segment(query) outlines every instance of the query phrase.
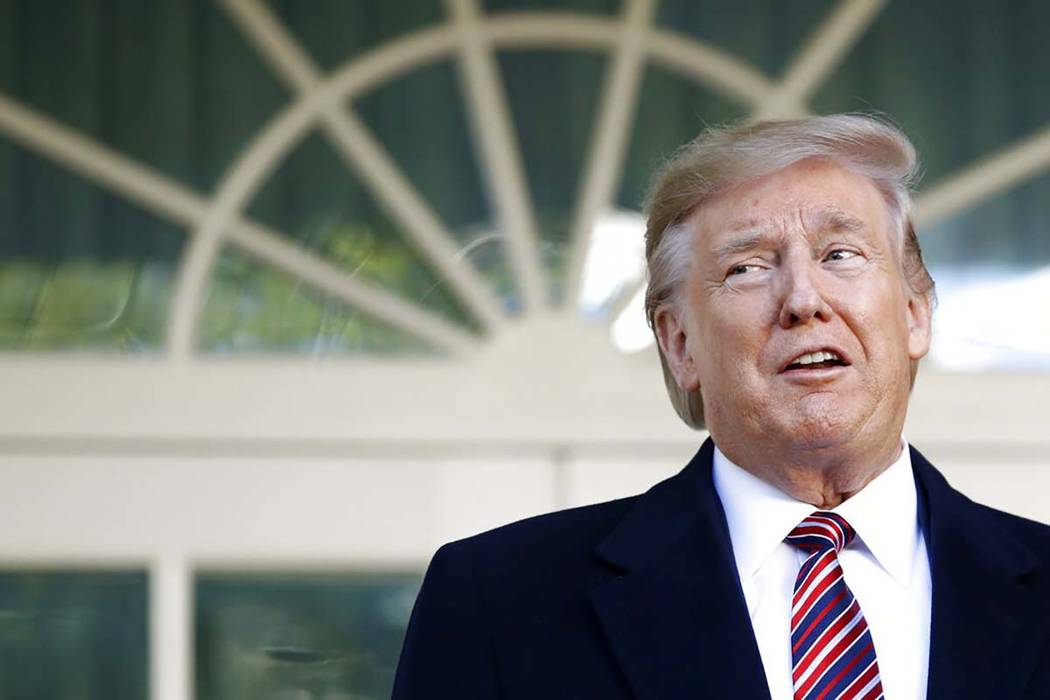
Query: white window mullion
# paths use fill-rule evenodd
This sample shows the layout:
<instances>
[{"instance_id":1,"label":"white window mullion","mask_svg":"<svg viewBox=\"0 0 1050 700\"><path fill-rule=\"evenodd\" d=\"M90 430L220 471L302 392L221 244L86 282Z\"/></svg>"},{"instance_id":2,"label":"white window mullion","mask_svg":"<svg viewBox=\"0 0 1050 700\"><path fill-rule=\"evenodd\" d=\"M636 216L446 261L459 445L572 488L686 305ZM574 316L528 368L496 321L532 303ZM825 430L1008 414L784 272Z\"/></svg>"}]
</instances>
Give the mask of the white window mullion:
<instances>
[{"instance_id":1,"label":"white window mullion","mask_svg":"<svg viewBox=\"0 0 1050 700\"><path fill-rule=\"evenodd\" d=\"M150 573L149 618L150 640L150 672L151 700L193 700L192 683L192 583L190 567L186 559L176 554L168 553L156 558L152 563Z\"/></svg>"}]
</instances>

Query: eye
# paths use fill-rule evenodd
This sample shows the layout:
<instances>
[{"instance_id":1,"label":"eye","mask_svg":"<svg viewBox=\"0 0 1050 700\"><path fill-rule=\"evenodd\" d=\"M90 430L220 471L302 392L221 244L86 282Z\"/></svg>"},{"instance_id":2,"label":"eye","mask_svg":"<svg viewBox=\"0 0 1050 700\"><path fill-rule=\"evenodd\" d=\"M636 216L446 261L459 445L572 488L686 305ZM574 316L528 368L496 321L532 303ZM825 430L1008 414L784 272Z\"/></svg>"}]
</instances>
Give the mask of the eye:
<instances>
[{"instance_id":1,"label":"eye","mask_svg":"<svg viewBox=\"0 0 1050 700\"><path fill-rule=\"evenodd\" d=\"M857 257L858 253L847 249L834 249L825 256L825 260L832 261L841 261Z\"/></svg>"},{"instance_id":2,"label":"eye","mask_svg":"<svg viewBox=\"0 0 1050 700\"><path fill-rule=\"evenodd\" d=\"M727 276L732 276L744 274L761 268L755 264L744 264L739 264L734 266L729 269Z\"/></svg>"}]
</instances>

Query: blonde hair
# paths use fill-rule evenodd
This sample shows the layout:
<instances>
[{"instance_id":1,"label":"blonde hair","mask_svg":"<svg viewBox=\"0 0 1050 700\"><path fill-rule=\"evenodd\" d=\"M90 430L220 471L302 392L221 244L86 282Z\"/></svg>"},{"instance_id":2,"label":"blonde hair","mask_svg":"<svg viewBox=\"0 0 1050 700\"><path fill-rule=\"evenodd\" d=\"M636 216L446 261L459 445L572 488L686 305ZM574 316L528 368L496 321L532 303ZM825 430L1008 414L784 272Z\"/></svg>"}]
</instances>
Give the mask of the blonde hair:
<instances>
[{"instance_id":1,"label":"blonde hair","mask_svg":"<svg viewBox=\"0 0 1050 700\"><path fill-rule=\"evenodd\" d=\"M647 320L655 335L655 314L662 306L675 303L690 260L690 242L682 222L713 196L732 187L768 175L809 158L824 158L869 179L883 195L898 238L901 265L906 279L912 290L933 300L934 283L925 266L911 219L911 189L918 167L915 148L899 129L884 120L866 115L844 114L789 120L764 121L708 129L678 150L654 176L647 201L646 258L649 278L644 302ZM666 386L675 410L686 424L698 429L704 428L702 395L699 390L686 392L678 386L660 347L660 356ZM913 383L918 363L913 362L911 374Z\"/></svg>"}]
</instances>

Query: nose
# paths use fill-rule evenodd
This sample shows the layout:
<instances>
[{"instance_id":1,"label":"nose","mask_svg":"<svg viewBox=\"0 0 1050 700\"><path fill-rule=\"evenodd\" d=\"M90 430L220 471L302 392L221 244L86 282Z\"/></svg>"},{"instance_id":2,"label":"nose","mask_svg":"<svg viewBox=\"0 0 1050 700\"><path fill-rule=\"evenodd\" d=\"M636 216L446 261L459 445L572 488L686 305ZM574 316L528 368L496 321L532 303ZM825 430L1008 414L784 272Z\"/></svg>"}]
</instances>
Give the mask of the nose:
<instances>
[{"instance_id":1,"label":"nose","mask_svg":"<svg viewBox=\"0 0 1050 700\"><path fill-rule=\"evenodd\" d=\"M806 324L813 320L826 322L830 320L832 311L819 286L819 272L816 268L816 263L808 259L799 259L785 262L781 269L781 282L782 290L779 323L784 329Z\"/></svg>"}]
</instances>

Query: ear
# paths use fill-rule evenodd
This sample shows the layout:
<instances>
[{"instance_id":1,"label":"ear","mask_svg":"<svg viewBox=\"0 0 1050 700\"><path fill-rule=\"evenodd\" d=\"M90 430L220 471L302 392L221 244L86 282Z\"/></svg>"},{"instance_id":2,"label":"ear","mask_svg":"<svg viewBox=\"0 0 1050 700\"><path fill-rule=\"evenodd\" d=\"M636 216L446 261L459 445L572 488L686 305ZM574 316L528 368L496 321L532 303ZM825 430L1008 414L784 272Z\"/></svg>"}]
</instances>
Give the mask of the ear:
<instances>
[{"instance_id":1,"label":"ear","mask_svg":"<svg viewBox=\"0 0 1050 700\"><path fill-rule=\"evenodd\" d=\"M667 304L658 309L654 315L654 323L659 344L667 364L681 389L688 392L698 390L699 380L689 346L686 325L678 310L671 305Z\"/></svg>"},{"instance_id":2,"label":"ear","mask_svg":"<svg viewBox=\"0 0 1050 700\"><path fill-rule=\"evenodd\" d=\"M932 300L930 294L921 294L909 293L909 297L907 309L908 334L908 347L909 357L913 360L919 360L927 354L930 348L932 332Z\"/></svg>"}]
</instances>

